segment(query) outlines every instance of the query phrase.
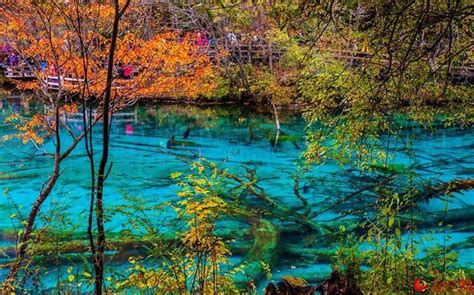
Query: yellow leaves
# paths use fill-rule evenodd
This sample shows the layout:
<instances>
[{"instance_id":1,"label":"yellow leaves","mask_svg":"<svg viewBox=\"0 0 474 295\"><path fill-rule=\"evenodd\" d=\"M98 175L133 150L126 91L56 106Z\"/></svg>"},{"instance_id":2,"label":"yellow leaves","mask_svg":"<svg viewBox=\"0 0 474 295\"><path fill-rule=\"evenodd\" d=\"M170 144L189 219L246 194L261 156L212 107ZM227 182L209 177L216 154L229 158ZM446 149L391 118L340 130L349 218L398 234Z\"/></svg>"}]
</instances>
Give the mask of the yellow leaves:
<instances>
[{"instance_id":1,"label":"yellow leaves","mask_svg":"<svg viewBox=\"0 0 474 295\"><path fill-rule=\"evenodd\" d=\"M171 173L170 177L171 179L175 179L179 178L182 174L181 172L175 172Z\"/></svg>"},{"instance_id":2,"label":"yellow leaves","mask_svg":"<svg viewBox=\"0 0 474 295\"><path fill-rule=\"evenodd\" d=\"M72 275L73 267L71 266L67 268L67 273L69 274L67 279L69 282L73 282L75 280L75 276L73 273Z\"/></svg>"},{"instance_id":3,"label":"yellow leaves","mask_svg":"<svg viewBox=\"0 0 474 295\"><path fill-rule=\"evenodd\" d=\"M207 184L209 182L206 179L202 178L200 179L194 179L193 182L196 186L203 186Z\"/></svg>"},{"instance_id":4,"label":"yellow leaves","mask_svg":"<svg viewBox=\"0 0 474 295\"><path fill-rule=\"evenodd\" d=\"M114 285L117 290L123 290L131 287L141 289L148 289L152 288L160 293L172 294L177 293L183 293L186 288L186 280L193 280L193 275L204 276L208 278L204 278L205 290L218 290L219 294L227 294L221 290L228 290L232 287L232 283L226 276L221 273L222 265L229 263L228 255L231 253L222 239L213 235L213 223L215 219L199 219L194 224L191 220L193 217L191 212L199 210L200 202L194 202L194 209L190 210L186 209L185 216L190 218L188 224L189 228L182 235L181 240L184 246L167 253L164 260L150 268L144 265L141 257L130 257L129 260L131 266L128 270L130 273L125 280L114 280ZM192 203L193 198L191 197L185 201L179 202L183 205Z\"/></svg>"},{"instance_id":5,"label":"yellow leaves","mask_svg":"<svg viewBox=\"0 0 474 295\"><path fill-rule=\"evenodd\" d=\"M199 166L198 168L198 172L201 174L204 170L204 167L203 166Z\"/></svg>"},{"instance_id":6,"label":"yellow leaves","mask_svg":"<svg viewBox=\"0 0 474 295\"><path fill-rule=\"evenodd\" d=\"M123 287L128 285L129 283L130 285L130 280L124 280L120 282L118 282L115 286L115 288L119 290Z\"/></svg>"},{"instance_id":7,"label":"yellow leaves","mask_svg":"<svg viewBox=\"0 0 474 295\"><path fill-rule=\"evenodd\" d=\"M184 177L186 181L180 183L183 188L177 195L184 199L176 203L175 210L179 215L179 219L184 221L187 228L181 235L181 239L183 243L189 251L184 255L192 262L197 257L202 255L213 262L218 265L227 262L230 252L225 243L218 237L214 235L215 224L222 213L226 212L227 208L227 204L219 195L215 189L218 183L216 179L212 177L208 177L205 172L205 166L198 162L193 162L191 170L193 173L189 174Z\"/></svg>"},{"instance_id":8,"label":"yellow leaves","mask_svg":"<svg viewBox=\"0 0 474 295\"><path fill-rule=\"evenodd\" d=\"M8 123L20 119L20 114L18 113L12 113L12 114L8 116L8 117L4 119L4 123Z\"/></svg>"},{"instance_id":9,"label":"yellow leaves","mask_svg":"<svg viewBox=\"0 0 474 295\"><path fill-rule=\"evenodd\" d=\"M175 267L175 263L181 263L184 257L180 257L178 262L175 256L171 256L168 261L166 260L157 268L150 269L145 266L141 257L135 258L130 256L129 261L133 266L128 270L131 272L125 280L114 281L114 285L117 290L120 290L132 287L140 289L151 288L156 290L160 290L165 293L177 293L180 287L180 282L178 282L184 278L184 275L177 272L181 271L181 267Z\"/></svg>"},{"instance_id":10,"label":"yellow leaves","mask_svg":"<svg viewBox=\"0 0 474 295\"><path fill-rule=\"evenodd\" d=\"M3 136L2 141L10 140L14 138L17 138L25 144L31 141L36 145L40 145L44 143L44 138L50 135L56 127L56 123L54 119L54 110L49 111L51 112L45 114L37 113L30 118L22 116L18 113L13 113L4 119L4 123L13 124L18 133ZM75 104L70 104L61 106L59 112L61 114L77 112L78 106Z\"/></svg>"},{"instance_id":11,"label":"yellow leaves","mask_svg":"<svg viewBox=\"0 0 474 295\"><path fill-rule=\"evenodd\" d=\"M3 135L1 140L4 142L10 140L14 138L14 135Z\"/></svg>"},{"instance_id":12,"label":"yellow leaves","mask_svg":"<svg viewBox=\"0 0 474 295\"><path fill-rule=\"evenodd\" d=\"M183 190L179 192L176 194L180 197L187 197L192 195L192 192L188 190Z\"/></svg>"},{"instance_id":13,"label":"yellow leaves","mask_svg":"<svg viewBox=\"0 0 474 295\"><path fill-rule=\"evenodd\" d=\"M19 132L18 136L19 135L25 145L30 140L38 144L42 144L44 140L39 134L41 132L46 131L47 124L44 116L40 114L36 114L23 124L19 124L15 126Z\"/></svg>"},{"instance_id":14,"label":"yellow leaves","mask_svg":"<svg viewBox=\"0 0 474 295\"><path fill-rule=\"evenodd\" d=\"M194 186L194 189L197 194L201 194L205 195L209 194L209 190L203 188L199 186Z\"/></svg>"}]
</instances>

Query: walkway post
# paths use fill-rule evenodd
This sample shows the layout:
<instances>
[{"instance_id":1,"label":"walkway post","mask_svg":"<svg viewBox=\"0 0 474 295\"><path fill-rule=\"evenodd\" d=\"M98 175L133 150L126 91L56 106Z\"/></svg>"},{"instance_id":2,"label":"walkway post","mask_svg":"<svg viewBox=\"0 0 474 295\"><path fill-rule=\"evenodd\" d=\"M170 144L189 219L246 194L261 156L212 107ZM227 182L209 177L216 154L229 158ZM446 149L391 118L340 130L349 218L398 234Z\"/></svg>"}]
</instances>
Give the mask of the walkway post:
<instances>
[{"instance_id":1,"label":"walkway post","mask_svg":"<svg viewBox=\"0 0 474 295\"><path fill-rule=\"evenodd\" d=\"M269 43L269 67L271 71L273 68L273 58L272 49L272 45L273 44Z\"/></svg>"},{"instance_id":2,"label":"walkway post","mask_svg":"<svg viewBox=\"0 0 474 295\"><path fill-rule=\"evenodd\" d=\"M248 45L248 62L251 66L252 62L252 41L250 41Z\"/></svg>"}]
</instances>

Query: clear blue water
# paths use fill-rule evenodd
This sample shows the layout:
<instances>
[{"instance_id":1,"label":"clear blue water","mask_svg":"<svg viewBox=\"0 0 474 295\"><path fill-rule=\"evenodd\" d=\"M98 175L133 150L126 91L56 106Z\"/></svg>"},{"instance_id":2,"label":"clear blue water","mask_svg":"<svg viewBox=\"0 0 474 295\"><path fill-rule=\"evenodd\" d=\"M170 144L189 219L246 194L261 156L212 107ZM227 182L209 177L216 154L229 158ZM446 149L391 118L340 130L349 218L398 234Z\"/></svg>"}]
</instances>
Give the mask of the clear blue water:
<instances>
[{"instance_id":1,"label":"clear blue water","mask_svg":"<svg viewBox=\"0 0 474 295\"><path fill-rule=\"evenodd\" d=\"M300 155L304 148L304 121L297 114L280 114L282 128L288 135L300 137L295 146L292 142L282 142L276 147L271 146L269 138L275 133L274 119L271 114L258 113L245 108L222 106L202 107L179 105L145 104L126 110L128 118L116 117L112 127L110 162L114 165L105 189L105 207L126 203L124 194L139 196L151 204L177 200L176 194L177 188L169 176L172 172L188 170L187 165L169 153L191 156L196 153L235 172L243 172L245 167L256 168L262 186L274 199L297 210L301 209L300 201L293 195L293 177L301 166ZM473 129L439 128L433 131L420 129L402 133L391 147L395 155L392 163L417 166L416 171L423 180L442 180L474 178L474 138ZM16 140L0 143L0 189L6 193L0 200L0 247L12 247L15 241L5 233L15 228L9 216L15 213L12 201L20 206L20 210L25 216L51 170L51 159L44 156L31 144L23 144ZM50 199L43 208L42 213L55 208L54 201L64 205L77 232L86 232L85 216L89 198L89 170L84 145L80 144L72 154L63 162L60 179ZM352 167L343 167L334 163L328 163L322 166L311 167L300 179L301 191L315 210L331 203L337 198L374 182L372 175L362 174ZM273 280L285 275L302 276L306 278L321 277L330 271L330 265L326 262L280 259L273 268ZM25 108L32 110L42 107L22 100L3 97L0 109L0 121L13 112L25 112ZM474 191L456 196L449 205L449 209L464 209L474 206ZM195 146L166 148L167 140L173 135L180 139L187 128L191 128L188 140ZM116 214L105 224L109 232L117 232L127 225L127 218ZM346 203L340 208L316 217L320 221L333 218L342 211L357 205L358 199ZM459 231L455 226L450 230L453 237L448 243L460 242L473 237L473 233L467 230ZM443 242L442 234L429 234L434 238L427 242L423 237L431 230L427 228L420 231L417 236L426 247ZM443 210L446 204L438 199L422 204L419 213ZM2 124L0 128L0 137L14 132L12 125ZM162 224L164 219L174 217L170 210L159 215L162 220L156 219L156 225ZM466 266L472 265L472 255L463 255L459 262ZM289 237L283 243L301 246L303 241ZM53 149L53 142L48 139L41 148L48 150ZM100 135L97 127L93 142L100 146ZM81 132L81 122L71 123L76 132ZM67 134L62 134L64 147L70 140ZM404 145L413 138L408 150ZM5 270L0 270L0 280L5 274ZM473 253L473 249L464 249L465 253ZM234 259L237 263L241 257L236 255ZM44 220L40 219L37 226L41 226ZM240 226L229 222L228 226Z\"/></svg>"}]
</instances>

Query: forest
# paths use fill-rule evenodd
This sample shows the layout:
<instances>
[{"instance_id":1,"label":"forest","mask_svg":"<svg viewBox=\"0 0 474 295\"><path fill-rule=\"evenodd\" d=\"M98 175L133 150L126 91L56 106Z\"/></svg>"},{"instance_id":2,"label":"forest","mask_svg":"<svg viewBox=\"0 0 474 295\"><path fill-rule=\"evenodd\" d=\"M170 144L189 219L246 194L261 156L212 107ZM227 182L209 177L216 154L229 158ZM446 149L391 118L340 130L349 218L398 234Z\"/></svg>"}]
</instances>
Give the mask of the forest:
<instances>
[{"instance_id":1,"label":"forest","mask_svg":"<svg viewBox=\"0 0 474 295\"><path fill-rule=\"evenodd\" d=\"M133 0L0 0L0 294L320 294L324 295L377 294L474 294L474 6L467 0L280 0L217 0L213 1Z\"/></svg>"}]
</instances>

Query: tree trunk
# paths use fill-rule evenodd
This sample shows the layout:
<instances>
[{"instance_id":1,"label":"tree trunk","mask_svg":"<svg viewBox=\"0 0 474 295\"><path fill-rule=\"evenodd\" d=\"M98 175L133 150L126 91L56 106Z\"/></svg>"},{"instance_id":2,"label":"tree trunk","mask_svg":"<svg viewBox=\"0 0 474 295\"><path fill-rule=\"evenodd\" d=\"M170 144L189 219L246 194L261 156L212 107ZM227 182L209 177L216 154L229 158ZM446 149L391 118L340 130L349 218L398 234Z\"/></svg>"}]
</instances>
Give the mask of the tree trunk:
<instances>
[{"instance_id":1,"label":"tree trunk","mask_svg":"<svg viewBox=\"0 0 474 295\"><path fill-rule=\"evenodd\" d=\"M39 195L35 201L31 209L25 225L24 231L19 241L17 254L15 260L12 264L3 289L1 293L13 292L14 288L14 283L16 279L18 273L26 255L27 246L32 233L34 224L42 204L47 198L51 192L59 176L60 157L57 154L55 157L54 164L53 173L50 177L47 183L45 188Z\"/></svg>"},{"instance_id":2,"label":"tree trunk","mask_svg":"<svg viewBox=\"0 0 474 295\"><path fill-rule=\"evenodd\" d=\"M95 294L102 294L103 279L104 273L105 234L104 225L103 192L106 176L106 168L108 160L110 136L110 119L111 121L110 106L111 94L113 78L114 54L115 54L120 18L130 4L130 0L127 0L122 9L119 8L119 0L114 0L115 12L108 61L107 76L105 93L102 114L103 121L102 144L102 154L98 170L97 189L96 207L97 237L97 243L94 262L95 278Z\"/></svg>"}]
</instances>

